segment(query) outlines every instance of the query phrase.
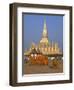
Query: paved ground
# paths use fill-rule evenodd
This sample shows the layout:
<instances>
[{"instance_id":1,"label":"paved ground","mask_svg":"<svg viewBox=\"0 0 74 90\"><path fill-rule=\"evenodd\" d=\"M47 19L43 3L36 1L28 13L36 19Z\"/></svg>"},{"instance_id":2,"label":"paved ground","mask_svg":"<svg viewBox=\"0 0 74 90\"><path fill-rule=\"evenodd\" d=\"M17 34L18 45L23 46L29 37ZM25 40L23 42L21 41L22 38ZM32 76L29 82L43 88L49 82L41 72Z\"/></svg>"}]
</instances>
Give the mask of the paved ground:
<instances>
[{"instance_id":1,"label":"paved ground","mask_svg":"<svg viewBox=\"0 0 74 90\"><path fill-rule=\"evenodd\" d=\"M24 65L24 74L37 74L41 73L39 74L44 73L59 73L63 72L63 61L62 60L58 60L59 65L57 66L59 67L53 67L52 64L52 60L51 62L50 60L48 65L33 65L26 63Z\"/></svg>"}]
</instances>

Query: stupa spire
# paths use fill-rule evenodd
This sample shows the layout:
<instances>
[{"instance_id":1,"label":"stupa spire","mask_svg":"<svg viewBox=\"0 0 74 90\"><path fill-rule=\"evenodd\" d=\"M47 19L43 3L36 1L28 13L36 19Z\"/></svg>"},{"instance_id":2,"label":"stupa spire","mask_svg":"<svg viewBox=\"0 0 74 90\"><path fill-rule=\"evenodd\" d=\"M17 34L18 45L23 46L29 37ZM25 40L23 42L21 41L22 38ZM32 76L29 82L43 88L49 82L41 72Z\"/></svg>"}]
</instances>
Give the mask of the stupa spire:
<instances>
[{"instance_id":1,"label":"stupa spire","mask_svg":"<svg viewBox=\"0 0 74 90\"><path fill-rule=\"evenodd\" d=\"M47 33L46 21L45 17L44 19L44 23L43 32L43 37L47 37L48 36Z\"/></svg>"}]
</instances>

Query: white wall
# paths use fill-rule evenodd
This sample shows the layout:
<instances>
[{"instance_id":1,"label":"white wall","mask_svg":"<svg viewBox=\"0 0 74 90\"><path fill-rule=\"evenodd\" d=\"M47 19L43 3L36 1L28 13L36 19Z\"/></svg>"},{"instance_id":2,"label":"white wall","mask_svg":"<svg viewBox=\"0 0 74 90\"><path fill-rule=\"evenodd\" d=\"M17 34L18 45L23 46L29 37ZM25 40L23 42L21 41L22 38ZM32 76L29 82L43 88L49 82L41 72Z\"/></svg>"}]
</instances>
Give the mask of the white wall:
<instances>
[{"instance_id":1,"label":"white wall","mask_svg":"<svg viewBox=\"0 0 74 90\"><path fill-rule=\"evenodd\" d=\"M50 4L65 5L72 5L73 7L73 11L74 9L74 0L0 0L0 90L7 90L5 89L10 90L35 90L33 89L37 90L41 90L39 89L46 90L60 90L58 89L62 90L66 89L67 90L73 90L74 88L74 82L71 84L64 84L50 85L35 86L17 87L13 87L9 86L8 82L9 84L9 3L15 2L19 2L34 3L38 3L42 4L40 3L46 4ZM74 16L74 13L73 14ZM74 22L74 19L73 20ZM74 36L73 37L74 39ZM73 67L74 69L74 66Z\"/></svg>"}]
</instances>

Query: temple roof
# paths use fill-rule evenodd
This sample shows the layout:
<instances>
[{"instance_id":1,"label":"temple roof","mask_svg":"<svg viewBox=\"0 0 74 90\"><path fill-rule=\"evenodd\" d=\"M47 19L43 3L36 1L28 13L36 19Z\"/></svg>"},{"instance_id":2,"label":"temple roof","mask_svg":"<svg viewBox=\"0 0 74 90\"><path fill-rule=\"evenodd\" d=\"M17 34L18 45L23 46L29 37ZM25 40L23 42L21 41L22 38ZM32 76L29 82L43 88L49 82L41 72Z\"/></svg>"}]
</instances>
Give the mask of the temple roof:
<instances>
[{"instance_id":1,"label":"temple roof","mask_svg":"<svg viewBox=\"0 0 74 90\"><path fill-rule=\"evenodd\" d=\"M36 50L35 48L31 50L30 54L42 54L39 49Z\"/></svg>"}]
</instances>

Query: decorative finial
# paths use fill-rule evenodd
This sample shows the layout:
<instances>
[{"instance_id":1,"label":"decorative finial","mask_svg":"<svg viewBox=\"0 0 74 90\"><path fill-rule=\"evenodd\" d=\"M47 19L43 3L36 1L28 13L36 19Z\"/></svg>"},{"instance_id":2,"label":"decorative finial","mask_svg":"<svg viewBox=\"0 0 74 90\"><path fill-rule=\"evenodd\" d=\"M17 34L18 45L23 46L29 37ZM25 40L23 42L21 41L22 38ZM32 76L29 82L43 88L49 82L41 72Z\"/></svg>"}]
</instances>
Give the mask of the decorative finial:
<instances>
[{"instance_id":1,"label":"decorative finial","mask_svg":"<svg viewBox=\"0 0 74 90\"><path fill-rule=\"evenodd\" d=\"M46 18L44 16L44 30L46 30Z\"/></svg>"}]
</instances>

